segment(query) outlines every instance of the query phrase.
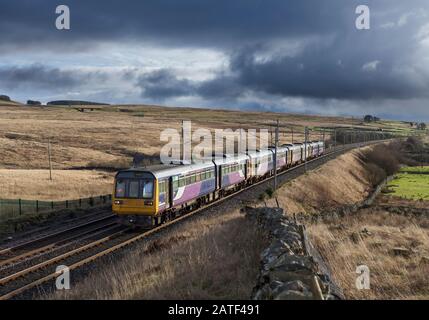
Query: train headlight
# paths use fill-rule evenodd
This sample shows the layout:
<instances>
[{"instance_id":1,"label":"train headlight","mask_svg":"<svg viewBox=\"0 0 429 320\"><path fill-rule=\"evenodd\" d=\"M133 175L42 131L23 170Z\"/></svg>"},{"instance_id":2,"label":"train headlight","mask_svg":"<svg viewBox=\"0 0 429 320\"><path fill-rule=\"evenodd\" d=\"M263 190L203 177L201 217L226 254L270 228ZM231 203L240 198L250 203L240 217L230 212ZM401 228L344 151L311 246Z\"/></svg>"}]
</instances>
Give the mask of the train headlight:
<instances>
[{"instance_id":1,"label":"train headlight","mask_svg":"<svg viewBox=\"0 0 429 320\"><path fill-rule=\"evenodd\" d=\"M122 201L120 200L116 200L115 199L114 204L118 205L122 204Z\"/></svg>"},{"instance_id":2,"label":"train headlight","mask_svg":"<svg viewBox=\"0 0 429 320\"><path fill-rule=\"evenodd\" d=\"M144 201L144 205L151 206L153 205L153 201Z\"/></svg>"}]
</instances>

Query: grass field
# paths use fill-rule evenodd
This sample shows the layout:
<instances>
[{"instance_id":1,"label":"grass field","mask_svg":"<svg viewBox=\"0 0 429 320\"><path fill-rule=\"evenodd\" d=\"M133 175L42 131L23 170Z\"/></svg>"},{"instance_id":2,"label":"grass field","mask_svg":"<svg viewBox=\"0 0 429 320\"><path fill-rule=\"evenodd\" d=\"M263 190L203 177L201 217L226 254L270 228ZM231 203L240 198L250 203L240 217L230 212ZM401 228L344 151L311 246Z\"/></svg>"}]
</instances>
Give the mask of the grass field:
<instances>
[{"instance_id":1,"label":"grass field","mask_svg":"<svg viewBox=\"0 0 429 320\"><path fill-rule=\"evenodd\" d=\"M270 129L278 118L282 126L279 143L292 143L292 129L294 142L303 141L303 129L305 125L311 128L340 127L372 128L389 129L395 127L399 130L410 130L406 123L391 121L367 124L363 123L362 119L347 117L333 117L262 112L246 112L227 110L215 110L191 108L174 108L145 105L127 105L105 106L97 108L93 111L81 112L69 107L34 107L19 105L7 105L0 102L0 170L26 170L27 176L21 173L19 179L13 178L13 174L3 176L0 198L39 196L31 193L39 190L30 183L34 179L32 170L45 170L49 168L48 155L48 139L51 143L52 165L54 170L71 170L69 176L76 175L72 182L78 185L73 189L83 192L72 196L87 197L93 195L84 190L93 190L93 186L87 189L82 186L89 181L80 171L97 169L100 173L113 172L119 168L125 168L131 165L133 156L137 153L143 154L148 162L158 158L159 150L165 142L160 141L160 133L167 128L180 129L182 120L191 120L193 131L199 128L216 129L262 129ZM58 200L64 198L64 188L51 188L48 184L38 187L45 190L50 190L50 200ZM309 136L310 140L320 139L320 133L312 131ZM99 185L101 190L105 188L104 182Z\"/></svg>"},{"instance_id":2,"label":"grass field","mask_svg":"<svg viewBox=\"0 0 429 320\"><path fill-rule=\"evenodd\" d=\"M340 285L348 299L429 299L429 293L429 246L429 219L425 216L417 217L394 214L371 208L362 210L354 216L347 216L330 221L320 222L308 226L308 231L313 242L332 270L334 280ZM370 273L370 290L357 290L356 285L356 268L361 265L369 266Z\"/></svg>"},{"instance_id":3,"label":"grass field","mask_svg":"<svg viewBox=\"0 0 429 320\"><path fill-rule=\"evenodd\" d=\"M395 177L395 179L390 182L388 186L389 194L398 197L413 200L429 200L429 166L424 167L405 167L401 169L399 173Z\"/></svg>"}]
</instances>

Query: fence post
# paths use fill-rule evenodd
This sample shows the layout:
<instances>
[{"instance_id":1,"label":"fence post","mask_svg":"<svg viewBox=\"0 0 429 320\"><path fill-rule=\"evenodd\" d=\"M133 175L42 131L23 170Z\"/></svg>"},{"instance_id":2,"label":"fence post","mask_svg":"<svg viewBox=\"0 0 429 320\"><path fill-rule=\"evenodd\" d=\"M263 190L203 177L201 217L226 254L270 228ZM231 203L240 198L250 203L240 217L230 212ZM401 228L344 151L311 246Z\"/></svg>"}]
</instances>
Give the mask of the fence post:
<instances>
[{"instance_id":1,"label":"fence post","mask_svg":"<svg viewBox=\"0 0 429 320\"><path fill-rule=\"evenodd\" d=\"M18 200L19 206L19 215L22 215L22 204L21 199Z\"/></svg>"},{"instance_id":2,"label":"fence post","mask_svg":"<svg viewBox=\"0 0 429 320\"><path fill-rule=\"evenodd\" d=\"M39 200L36 200L36 213L40 212L39 211Z\"/></svg>"},{"instance_id":3,"label":"fence post","mask_svg":"<svg viewBox=\"0 0 429 320\"><path fill-rule=\"evenodd\" d=\"M54 201L51 201L51 208L53 211L54 207Z\"/></svg>"},{"instance_id":4,"label":"fence post","mask_svg":"<svg viewBox=\"0 0 429 320\"><path fill-rule=\"evenodd\" d=\"M68 200L65 201L66 206L66 210L68 207Z\"/></svg>"}]
</instances>

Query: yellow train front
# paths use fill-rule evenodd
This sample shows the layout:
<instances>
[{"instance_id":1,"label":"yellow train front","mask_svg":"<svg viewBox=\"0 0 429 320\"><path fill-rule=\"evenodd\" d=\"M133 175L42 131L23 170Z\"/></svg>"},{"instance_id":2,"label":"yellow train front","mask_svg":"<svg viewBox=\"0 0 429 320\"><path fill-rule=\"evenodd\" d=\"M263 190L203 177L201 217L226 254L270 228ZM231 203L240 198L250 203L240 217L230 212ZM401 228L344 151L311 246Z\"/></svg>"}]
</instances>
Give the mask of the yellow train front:
<instances>
[{"instance_id":1,"label":"yellow train front","mask_svg":"<svg viewBox=\"0 0 429 320\"><path fill-rule=\"evenodd\" d=\"M149 226L156 224L158 216L158 209L159 199L158 194L159 190L157 180L155 176L151 172L147 171L129 169L117 172L115 179L112 202L112 211L117 214L122 224Z\"/></svg>"}]
</instances>

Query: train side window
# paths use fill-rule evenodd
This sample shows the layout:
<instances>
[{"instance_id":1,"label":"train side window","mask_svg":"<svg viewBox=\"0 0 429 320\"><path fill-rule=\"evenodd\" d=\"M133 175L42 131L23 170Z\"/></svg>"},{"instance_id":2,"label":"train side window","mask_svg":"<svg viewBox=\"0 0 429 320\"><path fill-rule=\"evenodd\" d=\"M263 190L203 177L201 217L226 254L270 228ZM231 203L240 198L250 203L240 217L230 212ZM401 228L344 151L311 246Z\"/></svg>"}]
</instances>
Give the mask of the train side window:
<instances>
[{"instance_id":1,"label":"train side window","mask_svg":"<svg viewBox=\"0 0 429 320\"><path fill-rule=\"evenodd\" d=\"M131 198L138 198L139 196L139 181L137 180L131 180L129 181L128 192L128 197Z\"/></svg>"},{"instance_id":2,"label":"train side window","mask_svg":"<svg viewBox=\"0 0 429 320\"><path fill-rule=\"evenodd\" d=\"M159 184L159 191L160 193L164 193L165 191L165 181L161 181Z\"/></svg>"},{"instance_id":3,"label":"train side window","mask_svg":"<svg viewBox=\"0 0 429 320\"><path fill-rule=\"evenodd\" d=\"M143 198L147 199L151 199L153 196L153 181L151 180L143 180L142 183L143 184L142 189L142 194Z\"/></svg>"},{"instance_id":4,"label":"train side window","mask_svg":"<svg viewBox=\"0 0 429 320\"><path fill-rule=\"evenodd\" d=\"M116 195L114 195L118 198L122 198L125 197L125 180L117 180L116 185Z\"/></svg>"},{"instance_id":5,"label":"train side window","mask_svg":"<svg viewBox=\"0 0 429 320\"><path fill-rule=\"evenodd\" d=\"M184 177L180 177L178 180L178 187L183 187L185 184L185 179Z\"/></svg>"},{"instance_id":6,"label":"train side window","mask_svg":"<svg viewBox=\"0 0 429 320\"><path fill-rule=\"evenodd\" d=\"M194 173L191 177L191 183L195 183L196 181L196 176Z\"/></svg>"},{"instance_id":7,"label":"train side window","mask_svg":"<svg viewBox=\"0 0 429 320\"><path fill-rule=\"evenodd\" d=\"M187 177L186 178L186 185L190 185L191 183L191 177L189 176Z\"/></svg>"}]
</instances>

